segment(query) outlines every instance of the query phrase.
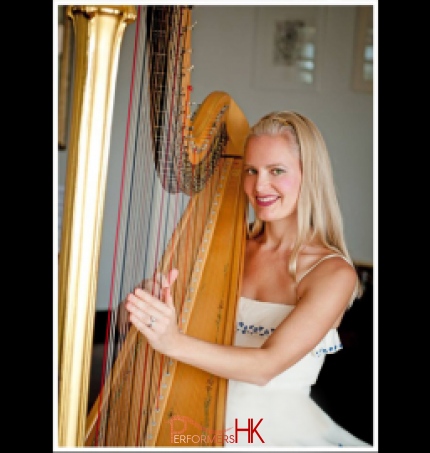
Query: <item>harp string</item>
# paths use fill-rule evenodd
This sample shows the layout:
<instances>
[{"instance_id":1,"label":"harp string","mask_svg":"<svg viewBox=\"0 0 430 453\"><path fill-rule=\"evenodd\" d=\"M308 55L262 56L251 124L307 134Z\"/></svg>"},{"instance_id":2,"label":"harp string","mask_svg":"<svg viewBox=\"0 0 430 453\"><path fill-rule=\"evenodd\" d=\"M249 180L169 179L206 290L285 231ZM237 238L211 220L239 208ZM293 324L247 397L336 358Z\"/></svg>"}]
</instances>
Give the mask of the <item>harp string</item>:
<instances>
[{"instance_id":1,"label":"harp string","mask_svg":"<svg viewBox=\"0 0 430 453\"><path fill-rule=\"evenodd\" d=\"M151 411L151 406L156 404L157 388L156 370L161 373L161 363L162 359L150 349L146 343L145 348L143 364L143 378L141 383L135 384L137 390L141 388L139 403L136 407L136 419L135 426L136 438L134 444L137 445L142 444L148 422L147 417L148 411ZM172 92L170 84L171 77L169 73L163 77L163 68L156 65L155 71L152 67L148 73L154 74L161 79L166 79L164 98L158 97L155 103L155 118L163 118L164 129L157 124L152 126L153 130L157 128L161 128L162 134L158 131L157 139L159 142L156 146L156 152L158 152L160 161L159 166L163 165L163 157L165 162L167 162L168 148L165 143L160 143L161 139L166 140L167 133L170 129L170 125L166 120L166 111L173 109L168 104L164 111L159 108L163 106L163 102L168 102ZM159 226L156 235L153 263L159 262L160 251L164 249L164 245L167 235L165 231L169 229L170 219L170 209L171 197L166 197L164 191L156 192L160 199L154 202L154 207L159 206L158 219L155 223ZM150 40L151 46L161 44L159 48L151 50L151 55L161 55L164 59L167 51L169 34L162 30L167 30L171 26L169 22L169 10L166 15L162 14L160 19L161 27L154 26L155 20L151 21L153 28L152 30L154 34ZM161 90L154 89L151 82L145 86L151 86L151 93L155 92L161 94ZM160 61L156 58L151 58L151 63ZM165 226L164 236L162 227L163 223ZM167 70L169 70L170 64L168 63ZM146 168L153 168L151 165ZM154 183L151 188L155 188ZM156 199L153 195L152 200ZM159 111L156 110L158 105ZM174 206L177 204L173 201Z\"/></svg>"},{"instance_id":2,"label":"harp string","mask_svg":"<svg viewBox=\"0 0 430 453\"><path fill-rule=\"evenodd\" d=\"M117 228L117 232L114 255L109 307L109 315L113 313L112 320L108 319L108 326L110 320L110 333L108 339L114 338L115 320L117 309L113 308L114 300L120 300L119 294L121 286L130 287L131 281L136 281L131 270L142 268L142 265L136 266L135 262L139 258L138 254L132 255L126 255L124 251L126 247L126 236L130 234L130 238L137 235L133 231L136 227L136 223L129 222L130 230L123 227ZM132 95L132 88L130 91L130 99L134 100L134 105L129 110L129 117L127 123L127 128L122 177L122 181L130 179L135 180L125 175L135 174L135 168L140 165L135 154L132 158L128 159L130 148L132 143L137 140L142 147L141 138L144 134L137 136L135 131L130 129L130 124L135 124L138 110L136 103L141 102L140 98ZM133 204L130 199L131 191L125 189L125 184L121 183L120 200L118 214L118 225L120 225L120 219L124 218L124 213L128 208L128 217L133 210ZM112 367L113 357L112 351L114 342L106 340L105 345L105 352L103 360L103 368L102 379L108 383L108 377ZM120 348L128 330L125 321L119 323L119 328L120 334L117 346L117 350L122 349ZM122 273L116 272L116 266L119 261L119 256L123 256L123 260L127 260L127 256L135 263L131 264L125 263L123 267L126 270ZM140 49L134 52L134 67L142 65L142 59L144 54ZM137 23L135 47L143 41L137 39L141 29L142 19L140 8L138 12L140 18ZM105 438L107 405L104 405L105 409L103 415L103 424L101 438ZM132 71L133 77L131 86L135 87L134 78L137 70ZM102 380L102 386L108 395L109 385L103 386ZM99 414L98 421L99 426L102 419ZM110 417L115 417L113 409ZM145 223L141 223L142 227L146 227ZM101 410L101 404L99 404L99 413ZM140 249L138 243L136 249ZM136 173L140 174L138 170Z\"/></svg>"},{"instance_id":3,"label":"harp string","mask_svg":"<svg viewBox=\"0 0 430 453\"><path fill-rule=\"evenodd\" d=\"M223 166L227 164L220 156L225 140L225 107L215 116L213 125L200 132L198 138L190 133L190 90L184 59L190 30L184 26L183 16L184 7L151 7L139 6L138 12L125 142L114 256L109 305L109 324L107 330L103 363L103 374L100 393L87 421L87 445L132 446L152 444L160 426L160 414L176 363L169 358L153 351L144 338L134 327L129 325L121 301L138 285L152 280L154 286L156 272L166 273L175 266L181 270L172 290L180 328L187 330L187 314L192 309L194 285L202 266L200 253L205 247L205 237L211 217L212 200L219 195L218 188L223 178Z\"/></svg>"},{"instance_id":4,"label":"harp string","mask_svg":"<svg viewBox=\"0 0 430 453\"><path fill-rule=\"evenodd\" d=\"M165 97L166 101L166 106L163 111L159 111L159 117L163 116L163 120L165 127L161 137L164 141L158 149L163 151L160 155L160 176L162 179L162 185L165 189L167 184L171 185L172 181L167 181L168 173L168 168L171 164L171 150L176 150L176 141L177 131L174 129L180 120L180 114L177 110L180 105L177 101L177 80L181 32L180 28L181 24L181 13L178 18L175 14L171 23L166 24L166 30L170 25L173 39L167 39L151 40L151 42L160 43L165 42L165 50L168 54L167 62L166 93ZM155 250L156 262L158 262L161 254L165 249L168 236L167 231L170 224L170 231L177 222L177 199L171 200L171 197L166 196L167 191L162 191L159 216L160 220L159 225L163 225L162 217L165 203L168 205L173 201L173 214L170 222L170 217L166 216L165 228L163 232L161 226L158 231ZM151 405L155 406L155 411L159 410L160 387L164 364L164 356L153 352L152 353L148 347L146 352L151 354L154 368L154 384L151 388L149 400L149 410L152 411ZM163 68L156 68L157 74ZM172 192L177 193L177 186ZM143 398L140 406L144 406ZM158 377L155 371L158 370ZM143 435L140 441L143 442ZM173 64L169 64L171 60Z\"/></svg>"},{"instance_id":5,"label":"harp string","mask_svg":"<svg viewBox=\"0 0 430 453\"><path fill-rule=\"evenodd\" d=\"M136 34L140 36L136 39L133 77L125 148L117 234L115 248L109 307L110 322L109 339L106 343L104 356L102 390L109 394L110 405L101 404L105 398L99 398L99 413L96 440L106 439L107 444L118 442L120 446L125 440L122 432L136 432L136 439L132 444L141 444L145 431L141 426L147 423L147 414L152 411L151 404L145 406L144 401L148 400L155 404L158 400L161 378L164 366L164 358L156 354L146 345L144 354L140 351L142 340L138 338L130 347L131 353L127 355L126 373L142 377L142 381L123 383L121 391L112 392L112 365L115 358L124 347L124 339L128 334L128 325L119 318L119 335L117 339L115 328L119 303L135 284L152 273L169 236L177 221L179 211L183 210L187 200L183 195L180 209L177 194L174 200L163 191L156 190L157 182L154 171L150 176L148 170L154 166L150 153L138 153L138 150L151 148L154 141L152 132L155 131L156 152L166 149L165 153L158 156L163 165L163 187L170 175L168 166L173 164L168 148L177 146L174 140L179 129L179 163L183 160L181 155L184 147L184 121L179 121L184 112L180 112L181 102L175 91L181 84L171 81L171 71L175 78L184 68L177 69L180 52L179 44L168 51L175 56L175 65L168 64L167 84L164 88L166 103L165 109L155 110L155 117L162 118L161 125L152 123L152 130L148 126L151 113L147 106L154 105L162 107L161 88L149 89L148 74L156 74L156 81L161 78L161 68L158 64L155 72L151 66L154 59L148 56L149 43L144 39L146 32L146 7L139 7ZM159 368L159 375L155 386L151 382L155 375L149 371ZM154 208L159 205L158 222L152 222ZM151 249L150 237L158 236L155 249ZM176 21L177 34L179 43L181 21ZM175 258L172 253L169 266L171 270ZM162 53L163 49L157 48L151 55ZM159 39L152 37L150 43L160 43ZM137 83L136 73L141 74L141 83ZM169 215L169 205L173 205L173 216ZM189 230L186 234L187 240L193 235ZM119 261L122 261L121 271L117 271ZM129 190L125 189L125 181L129 181ZM151 95L157 96L155 100L149 101ZM180 285L184 294L186 284ZM158 224L158 230L154 229L154 223ZM164 235L160 233L164 223ZM132 397L140 392L140 398ZM178 193L178 182L174 192ZM149 34L158 33L152 29ZM182 264L186 269L191 266ZM121 398L122 404L116 404ZM107 434L109 418L109 436ZM127 413L129 406L133 409ZM113 346L116 342L115 354Z\"/></svg>"},{"instance_id":6,"label":"harp string","mask_svg":"<svg viewBox=\"0 0 430 453\"><path fill-rule=\"evenodd\" d=\"M133 181L134 168L139 166L136 154L130 155L133 151L132 145L137 140L142 144L132 125L136 124L139 108L140 98L132 93L136 85L135 77L137 73L136 69L141 67L146 56L142 50L143 40L138 37L145 33L145 21L146 9L139 9L136 26L135 43L135 48L133 56L133 66L130 93L130 98L126 130L119 205L113 262L107 327L109 331L106 336L102 370L101 395L108 397L111 383L109 379L115 355L113 351L116 343L116 354L121 349L128 330L126 320L118 319L119 338L115 342L115 329L118 310L118 302L121 298L120 294L122 286L128 288L135 279L132 270L142 268L135 263L139 256L124 253L127 246L126 239L129 231L120 220L131 216L132 209L131 190L126 190L125 181ZM106 437L108 404L102 404L103 400L99 399L96 435L96 445ZM114 405L110 410L110 417L114 419L119 417ZM137 237L133 231L137 224L129 222L131 232L130 237ZM123 273L118 272L120 257L123 257ZM134 261L134 264L126 264L127 256ZM112 430L121 424L111 423ZM131 358L127 368L132 368ZM143 227L147 226L142 222ZM140 74L145 74L140 70Z\"/></svg>"}]
</instances>

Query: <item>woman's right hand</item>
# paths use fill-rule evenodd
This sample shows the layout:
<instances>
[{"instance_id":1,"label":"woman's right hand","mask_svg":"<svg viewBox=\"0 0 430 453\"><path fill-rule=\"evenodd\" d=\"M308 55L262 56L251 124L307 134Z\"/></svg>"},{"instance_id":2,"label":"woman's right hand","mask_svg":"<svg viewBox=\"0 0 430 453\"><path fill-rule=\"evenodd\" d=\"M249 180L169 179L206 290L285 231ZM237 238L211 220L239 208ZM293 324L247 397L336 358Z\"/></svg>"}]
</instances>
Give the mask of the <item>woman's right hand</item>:
<instances>
[{"instance_id":1,"label":"woman's right hand","mask_svg":"<svg viewBox=\"0 0 430 453\"><path fill-rule=\"evenodd\" d=\"M163 288L168 287L168 283L167 277L160 272L155 272L153 277L145 279L135 288L135 290L139 288L143 289L156 298L161 300L163 296ZM130 322L130 312L125 308L126 300L125 300L119 304L118 322L118 326L128 326Z\"/></svg>"},{"instance_id":2,"label":"woman's right hand","mask_svg":"<svg viewBox=\"0 0 430 453\"><path fill-rule=\"evenodd\" d=\"M152 288L151 292L146 289L137 288L125 298L125 307L129 313L129 319L142 334L144 334L148 341L154 349L164 354L171 355L171 353L177 345L178 335L180 335L177 320L177 316L170 289L178 275L178 269L173 269L165 276L160 274L148 285ZM152 294L153 290L160 295Z\"/></svg>"}]
</instances>

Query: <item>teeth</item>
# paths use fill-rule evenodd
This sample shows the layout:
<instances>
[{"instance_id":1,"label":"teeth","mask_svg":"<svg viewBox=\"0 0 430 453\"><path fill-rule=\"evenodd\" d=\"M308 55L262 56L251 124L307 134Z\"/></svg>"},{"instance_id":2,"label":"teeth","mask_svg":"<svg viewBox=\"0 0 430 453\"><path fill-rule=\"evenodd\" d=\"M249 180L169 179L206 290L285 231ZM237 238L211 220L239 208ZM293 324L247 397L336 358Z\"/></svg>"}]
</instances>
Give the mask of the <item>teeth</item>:
<instances>
[{"instance_id":1,"label":"teeth","mask_svg":"<svg viewBox=\"0 0 430 453\"><path fill-rule=\"evenodd\" d=\"M276 199L276 196L268 196L266 197L257 197L258 200L265 202L270 201Z\"/></svg>"}]
</instances>

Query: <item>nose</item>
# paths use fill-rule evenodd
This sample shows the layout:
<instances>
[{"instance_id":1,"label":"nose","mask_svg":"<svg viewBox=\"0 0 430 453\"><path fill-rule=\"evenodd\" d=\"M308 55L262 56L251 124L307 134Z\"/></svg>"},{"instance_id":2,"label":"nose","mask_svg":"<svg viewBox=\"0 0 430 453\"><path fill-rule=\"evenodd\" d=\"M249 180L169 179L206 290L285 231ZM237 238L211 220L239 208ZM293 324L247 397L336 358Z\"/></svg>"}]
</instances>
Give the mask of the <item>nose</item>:
<instances>
[{"instance_id":1,"label":"nose","mask_svg":"<svg viewBox=\"0 0 430 453\"><path fill-rule=\"evenodd\" d=\"M269 182L267 176L264 172L259 172L256 176L255 185L255 189L257 192L261 192L264 188L266 188Z\"/></svg>"}]
</instances>

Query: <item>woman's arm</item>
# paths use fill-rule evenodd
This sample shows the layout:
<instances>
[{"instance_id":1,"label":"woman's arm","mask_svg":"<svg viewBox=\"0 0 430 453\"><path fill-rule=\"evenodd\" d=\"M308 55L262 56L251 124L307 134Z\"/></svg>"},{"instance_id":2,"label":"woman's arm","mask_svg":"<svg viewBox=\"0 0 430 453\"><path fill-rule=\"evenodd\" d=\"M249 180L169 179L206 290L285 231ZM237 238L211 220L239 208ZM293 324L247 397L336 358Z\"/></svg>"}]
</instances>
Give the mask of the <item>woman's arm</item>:
<instances>
[{"instance_id":1,"label":"woman's arm","mask_svg":"<svg viewBox=\"0 0 430 453\"><path fill-rule=\"evenodd\" d=\"M145 336L152 347L159 352L179 361L186 363L221 377L247 381L258 384L259 377L258 368L261 361L261 356L265 354L262 350L253 348L242 348L211 343L182 333L178 327L176 310L170 292L170 287L176 279L178 274L177 270L172 270L167 277L162 279L163 289L161 295L163 302L146 290L137 287L134 292L128 295L125 302L125 308L130 312L130 320Z\"/></svg>"},{"instance_id":2,"label":"woman's arm","mask_svg":"<svg viewBox=\"0 0 430 453\"><path fill-rule=\"evenodd\" d=\"M249 348L214 344L184 334L179 331L176 312L169 289L177 277L177 270L172 271L165 280L162 298L165 302L159 300L146 291L139 288L127 296L126 307L130 314L130 320L145 336L154 349L172 358L224 378L238 380L259 385L264 385L277 375L294 364L315 347L328 331L347 306L354 287L356 276L355 271L343 259L330 259L318 266L304 278L301 284L301 298L294 309L260 348ZM151 318L155 319L150 328Z\"/></svg>"}]
</instances>

